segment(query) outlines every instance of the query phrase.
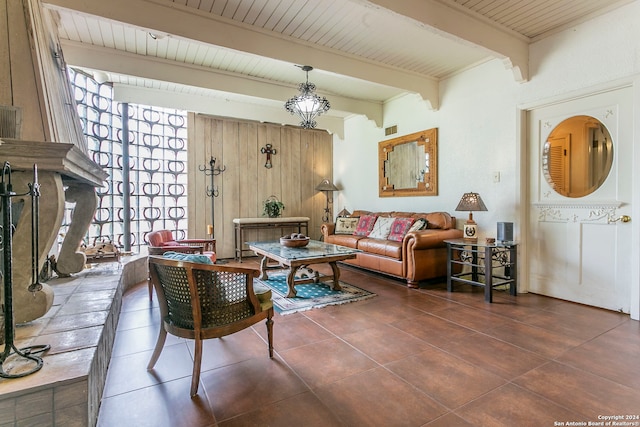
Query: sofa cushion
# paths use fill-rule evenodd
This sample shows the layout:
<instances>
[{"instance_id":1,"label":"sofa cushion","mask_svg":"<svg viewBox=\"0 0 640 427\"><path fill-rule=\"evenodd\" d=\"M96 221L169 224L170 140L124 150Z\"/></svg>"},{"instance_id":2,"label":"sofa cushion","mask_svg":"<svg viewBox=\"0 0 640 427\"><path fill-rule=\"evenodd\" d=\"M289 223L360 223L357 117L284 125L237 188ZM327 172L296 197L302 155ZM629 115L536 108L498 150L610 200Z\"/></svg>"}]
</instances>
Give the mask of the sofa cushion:
<instances>
[{"instance_id":1,"label":"sofa cushion","mask_svg":"<svg viewBox=\"0 0 640 427\"><path fill-rule=\"evenodd\" d=\"M356 230L353 234L360 236L368 236L371 231L372 230L378 216L372 215L364 215L360 216Z\"/></svg>"},{"instance_id":2,"label":"sofa cushion","mask_svg":"<svg viewBox=\"0 0 640 427\"><path fill-rule=\"evenodd\" d=\"M413 223L414 222L414 218L405 218L399 217L394 219L388 238L388 240L397 241L402 241L404 237Z\"/></svg>"},{"instance_id":3,"label":"sofa cushion","mask_svg":"<svg viewBox=\"0 0 640 427\"><path fill-rule=\"evenodd\" d=\"M394 241L370 238L364 238L358 241L358 249L362 250L368 253L380 255L389 257L400 260L402 252L402 243Z\"/></svg>"},{"instance_id":4,"label":"sofa cushion","mask_svg":"<svg viewBox=\"0 0 640 427\"><path fill-rule=\"evenodd\" d=\"M356 249L358 248L358 242L362 239L366 237L366 236L345 235L345 234L340 235L336 234L332 234L325 237L325 243L329 243Z\"/></svg>"},{"instance_id":5,"label":"sofa cushion","mask_svg":"<svg viewBox=\"0 0 640 427\"><path fill-rule=\"evenodd\" d=\"M425 229L428 227L428 223L426 219L422 218L417 218L414 222L412 226L410 227L408 231L412 231L411 232L420 230Z\"/></svg>"},{"instance_id":6,"label":"sofa cushion","mask_svg":"<svg viewBox=\"0 0 640 427\"><path fill-rule=\"evenodd\" d=\"M367 236L371 238L382 239L387 239L391 230L391 228L396 218L388 217L378 217L371 231Z\"/></svg>"},{"instance_id":7,"label":"sofa cushion","mask_svg":"<svg viewBox=\"0 0 640 427\"><path fill-rule=\"evenodd\" d=\"M336 219L334 234L353 234L356 230L357 225L359 221L359 217L341 217Z\"/></svg>"}]
</instances>

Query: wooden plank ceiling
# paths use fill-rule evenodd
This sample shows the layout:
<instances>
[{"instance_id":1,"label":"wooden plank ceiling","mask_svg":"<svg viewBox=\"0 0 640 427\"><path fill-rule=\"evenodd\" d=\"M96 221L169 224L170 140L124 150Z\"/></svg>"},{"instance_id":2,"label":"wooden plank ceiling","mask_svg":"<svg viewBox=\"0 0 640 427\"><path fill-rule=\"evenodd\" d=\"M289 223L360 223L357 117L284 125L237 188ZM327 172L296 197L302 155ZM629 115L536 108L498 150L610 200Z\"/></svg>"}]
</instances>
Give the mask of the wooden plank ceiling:
<instances>
[{"instance_id":1,"label":"wooden plank ceiling","mask_svg":"<svg viewBox=\"0 0 640 427\"><path fill-rule=\"evenodd\" d=\"M91 70L117 84L230 100L236 100L281 108L283 100L295 93L297 84L304 80L304 73L294 65L310 65L315 68L308 76L317 86L318 92L332 100L331 114L344 117L350 114L367 114L389 99L408 93L415 93L438 108L438 80L494 58L502 59L513 70L516 81L528 80L528 46L531 42L632 1L590 0L175 0L117 0L88 2L81 0L42 0L58 17L60 37L68 64Z\"/></svg>"}]
</instances>

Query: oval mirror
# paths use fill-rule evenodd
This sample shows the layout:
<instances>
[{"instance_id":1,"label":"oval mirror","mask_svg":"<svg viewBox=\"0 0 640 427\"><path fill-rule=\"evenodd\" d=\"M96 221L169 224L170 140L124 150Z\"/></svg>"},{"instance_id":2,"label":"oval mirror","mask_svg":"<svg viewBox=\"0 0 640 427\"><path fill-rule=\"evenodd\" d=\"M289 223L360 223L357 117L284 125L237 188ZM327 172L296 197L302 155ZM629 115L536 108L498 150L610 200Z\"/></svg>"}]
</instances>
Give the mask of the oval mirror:
<instances>
[{"instance_id":1,"label":"oval mirror","mask_svg":"<svg viewBox=\"0 0 640 427\"><path fill-rule=\"evenodd\" d=\"M597 119L590 116L583 115L571 117L563 121L553 129L543 147L542 163L544 175L547 181L555 191L564 196L573 198L582 197L594 192L602 185L610 172L613 160L613 146L611 136L606 127Z\"/></svg>"}]
</instances>

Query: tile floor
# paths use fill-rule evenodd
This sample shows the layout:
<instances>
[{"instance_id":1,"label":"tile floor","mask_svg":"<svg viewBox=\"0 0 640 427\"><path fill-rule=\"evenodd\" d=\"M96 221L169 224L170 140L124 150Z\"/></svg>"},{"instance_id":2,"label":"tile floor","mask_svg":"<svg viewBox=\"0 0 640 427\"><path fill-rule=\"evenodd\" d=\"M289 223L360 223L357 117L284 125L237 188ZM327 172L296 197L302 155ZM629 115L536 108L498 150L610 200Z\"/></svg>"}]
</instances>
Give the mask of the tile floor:
<instances>
[{"instance_id":1,"label":"tile floor","mask_svg":"<svg viewBox=\"0 0 640 427\"><path fill-rule=\"evenodd\" d=\"M192 343L170 336L154 371L146 371L159 325L157 305L149 301L146 282L134 287L125 295L117 335L98 420L98 426L190 426L306 426L554 426L603 421L604 416L620 415L632 418L640 415L640 323L622 314L531 294L510 297L507 292L496 292L493 305L484 302L482 289L460 285L449 295L443 283L429 284L418 290L406 288L402 282L343 267L341 279L377 293L377 297L365 301L275 317L274 332L275 356L269 360L265 341L266 329L262 323L235 335L205 342L199 395L192 400L189 395L192 353ZM639 426L638 418L626 420ZM258 264L250 259L242 265Z\"/></svg>"}]
</instances>

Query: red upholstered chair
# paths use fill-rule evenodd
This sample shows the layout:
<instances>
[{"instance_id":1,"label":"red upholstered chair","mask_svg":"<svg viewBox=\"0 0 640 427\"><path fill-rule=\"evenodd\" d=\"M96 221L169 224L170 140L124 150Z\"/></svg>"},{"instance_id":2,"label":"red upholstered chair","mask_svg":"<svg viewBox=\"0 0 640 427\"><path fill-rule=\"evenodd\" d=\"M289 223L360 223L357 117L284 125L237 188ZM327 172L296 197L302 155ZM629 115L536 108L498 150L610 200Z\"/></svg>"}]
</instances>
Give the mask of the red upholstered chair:
<instances>
[{"instance_id":1,"label":"red upholstered chair","mask_svg":"<svg viewBox=\"0 0 640 427\"><path fill-rule=\"evenodd\" d=\"M188 239L176 240L170 230L159 230L148 233L147 240L149 244L148 251L149 255L161 255L166 252L197 253L207 255L214 264L216 261L216 239ZM149 281L149 293L150 299L152 299L153 287Z\"/></svg>"}]
</instances>

